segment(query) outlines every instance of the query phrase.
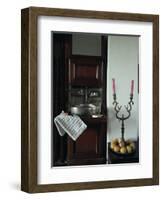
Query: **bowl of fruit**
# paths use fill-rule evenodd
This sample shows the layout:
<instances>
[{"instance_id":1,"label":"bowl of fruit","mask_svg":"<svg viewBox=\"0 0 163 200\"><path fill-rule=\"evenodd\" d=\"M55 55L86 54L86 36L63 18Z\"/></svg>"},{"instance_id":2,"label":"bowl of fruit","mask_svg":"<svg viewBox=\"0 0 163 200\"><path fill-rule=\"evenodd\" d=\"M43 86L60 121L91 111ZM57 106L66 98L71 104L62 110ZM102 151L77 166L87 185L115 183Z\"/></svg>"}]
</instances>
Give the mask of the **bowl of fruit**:
<instances>
[{"instance_id":1,"label":"bowl of fruit","mask_svg":"<svg viewBox=\"0 0 163 200\"><path fill-rule=\"evenodd\" d=\"M110 147L109 147L113 153L118 154L116 155L121 155L122 157L122 155L126 156L134 154L136 150L135 142L132 140L124 140L120 138L115 138L117 139L113 139L110 144Z\"/></svg>"}]
</instances>

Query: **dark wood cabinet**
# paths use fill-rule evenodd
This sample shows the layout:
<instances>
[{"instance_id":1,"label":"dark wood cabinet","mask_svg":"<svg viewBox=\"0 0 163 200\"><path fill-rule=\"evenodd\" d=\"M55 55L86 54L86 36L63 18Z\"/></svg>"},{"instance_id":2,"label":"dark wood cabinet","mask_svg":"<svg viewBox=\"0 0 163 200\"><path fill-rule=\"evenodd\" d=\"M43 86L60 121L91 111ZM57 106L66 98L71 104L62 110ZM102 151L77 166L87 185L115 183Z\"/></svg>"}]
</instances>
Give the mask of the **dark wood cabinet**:
<instances>
[{"instance_id":1,"label":"dark wood cabinet","mask_svg":"<svg viewBox=\"0 0 163 200\"><path fill-rule=\"evenodd\" d=\"M73 86L80 86L95 87L99 87L102 85L103 71L103 64L102 59L101 57L93 56L71 56L71 58L69 58L69 84L71 84Z\"/></svg>"},{"instance_id":2,"label":"dark wood cabinet","mask_svg":"<svg viewBox=\"0 0 163 200\"><path fill-rule=\"evenodd\" d=\"M84 56L74 55L69 58L68 77L69 99L68 98L69 109L72 106L80 104L78 103L86 104L90 103L100 107L100 113L102 116L95 118L91 116L81 116L82 120L84 121L87 126L87 128L75 142L68 136L67 141L67 165L82 165L97 164L101 164L106 163L106 123L107 125L106 109L101 108L106 108L105 101L106 95L105 78L103 60L101 56ZM96 98L92 97L89 98L90 94L94 94L97 94ZM84 98L80 97L81 90L84 93ZM77 92L75 95L75 90Z\"/></svg>"},{"instance_id":3,"label":"dark wood cabinet","mask_svg":"<svg viewBox=\"0 0 163 200\"><path fill-rule=\"evenodd\" d=\"M87 100L91 103L97 105L99 104L101 108L100 113L103 117L94 118L91 116L81 116L82 120L87 124L87 128L79 137L76 141L73 141L67 134L61 138L53 122L52 147L53 154L52 161L52 166L77 165L87 165L102 164L106 163L106 149L107 121L106 96L106 48L107 40L104 40L104 36L101 36L101 56L76 55L72 55L72 34L58 34L54 33L52 39L53 37L53 55L52 59L53 63L53 69L52 67L53 76L52 83L53 87L52 91L53 95L53 119L64 110L65 112L69 112L72 105L83 103L87 103ZM94 96L89 95L94 93L99 94L96 101ZM86 97L85 92L87 90L87 99ZM88 97L90 96L90 100Z\"/></svg>"},{"instance_id":4,"label":"dark wood cabinet","mask_svg":"<svg viewBox=\"0 0 163 200\"><path fill-rule=\"evenodd\" d=\"M85 123L87 124L87 128L77 140L78 141L73 141L69 136L68 138L68 148L67 161L68 165L82 165L87 164L85 165L94 164L99 164L106 163L106 117L103 117L98 119L94 118L82 118Z\"/></svg>"}]
</instances>

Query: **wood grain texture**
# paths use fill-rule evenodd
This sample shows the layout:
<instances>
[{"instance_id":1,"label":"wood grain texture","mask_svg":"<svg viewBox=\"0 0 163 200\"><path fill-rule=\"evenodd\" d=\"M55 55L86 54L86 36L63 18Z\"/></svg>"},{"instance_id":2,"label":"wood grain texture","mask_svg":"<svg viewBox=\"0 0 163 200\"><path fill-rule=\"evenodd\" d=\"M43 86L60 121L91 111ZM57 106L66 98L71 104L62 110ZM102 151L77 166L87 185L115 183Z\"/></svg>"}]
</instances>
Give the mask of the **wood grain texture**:
<instances>
[{"instance_id":1,"label":"wood grain texture","mask_svg":"<svg viewBox=\"0 0 163 200\"><path fill-rule=\"evenodd\" d=\"M21 32L22 36L21 41L22 46L21 63L22 63L21 70L22 70L21 79L22 83L21 84L21 116L22 120L21 125L21 157L22 161L21 170L21 178L22 176L21 189L27 192L32 192L37 184L37 56L36 58L37 52L37 25L36 16L33 16L29 8L22 10L22 26Z\"/></svg>"},{"instance_id":2,"label":"wood grain texture","mask_svg":"<svg viewBox=\"0 0 163 200\"><path fill-rule=\"evenodd\" d=\"M132 187L145 186L149 186L153 185L153 180L151 179L133 179L131 180L127 180L109 181L105 181L89 182L75 183L57 184L38 185L36 186L32 192L33 193L35 193L40 192L38 193L47 192L56 192L63 191L78 190L82 190L99 189L111 188L126 187Z\"/></svg>"},{"instance_id":3,"label":"wood grain texture","mask_svg":"<svg viewBox=\"0 0 163 200\"><path fill-rule=\"evenodd\" d=\"M159 184L159 16L154 16L153 23L153 184Z\"/></svg>"},{"instance_id":4,"label":"wood grain texture","mask_svg":"<svg viewBox=\"0 0 163 200\"><path fill-rule=\"evenodd\" d=\"M36 7L30 7L29 9L38 16L40 15L45 16L55 16L68 17L83 18L102 19L120 20L137 21L141 21L152 22L155 15L147 14L132 13L114 12L99 11L83 10L66 9L54 8Z\"/></svg>"},{"instance_id":5,"label":"wood grain texture","mask_svg":"<svg viewBox=\"0 0 163 200\"><path fill-rule=\"evenodd\" d=\"M21 15L22 19L21 26L22 24L21 41L22 47L21 61L22 65L21 70L21 113L22 117L21 124L21 157L22 161L21 166L21 190L31 193L74 190L93 189L98 189L118 187L143 186L148 185L154 185L159 184L159 16L155 15L131 13L118 13L110 12L88 11L64 9L46 8L31 7L22 10ZM46 16L62 16L67 17L99 19L122 20L145 22L153 22L153 178L147 179L120 180L116 181L105 181L93 182L77 183L57 184L37 185L37 178L38 177L37 170L37 17L41 15Z\"/></svg>"},{"instance_id":6,"label":"wood grain texture","mask_svg":"<svg viewBox=\"0 0 163 200\"><path fill-rule=\"evenodd\" d=\"M26 11L21 13L21 50L22 48L21 55L21 186L22 190L27 191L28 191L29 185L28 186L29 181L28 166L28 153L29 149L28 138L28 122L29 124L28 117L28 104L29 106L28 97L28 81L29 83L28 74L28 64L29 66L28 60L29 62L28 55L29 49L28 45L29 37L28 29L29 23L29 13L28 15L29 9L26 9Z\"/></svg>"}]
</instances>

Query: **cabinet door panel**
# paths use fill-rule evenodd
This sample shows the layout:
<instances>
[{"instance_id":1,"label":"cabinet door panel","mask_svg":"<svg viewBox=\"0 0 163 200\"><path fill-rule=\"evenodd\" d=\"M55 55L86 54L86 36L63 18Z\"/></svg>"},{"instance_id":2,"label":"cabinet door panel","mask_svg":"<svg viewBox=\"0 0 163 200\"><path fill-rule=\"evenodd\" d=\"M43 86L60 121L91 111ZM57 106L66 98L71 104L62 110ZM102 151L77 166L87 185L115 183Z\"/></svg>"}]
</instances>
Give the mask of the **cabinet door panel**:
<instances>
[{"instance_id":1,"label":"cabinet door panel","mask_svg":"<svg viewBox=\"0 0 163 200\"><path fill-rule=\"evenodd\" d=\"M76 142L75 147L76 145L76 151L75 153L79 155L80 153L80 155L85 154L90 154L94 155L98 153L98 135L99 133L97 129L94 128L96 127L89 127L79 138Z\"/></svg>"},{"instance_id":2,"label":"cabinet door panel","mask_svg":"<svg viewBox=\"0 0 163 200\"><path fill-rule=\"evenodd\" d=\"M91 56L72 56L69 61L69 84L70 82L72 86L92 86L96 87L101 86L102 81L103 67L103 63L101 57Z\"/></svg>"},{"instance_id":3,"label":"cabinet door panel","mask_svg":"<svg viewBox=\"0 0 163 200\"><path fill-rule=\"evenodd\" d=\"M94 123L89 123L87 128L82 134L76 141L73 141L69 136L68 139L68 164L101 164L106 162L106 123L99 121L97 124L93 122Z\"/></svg>"}]
</instances>

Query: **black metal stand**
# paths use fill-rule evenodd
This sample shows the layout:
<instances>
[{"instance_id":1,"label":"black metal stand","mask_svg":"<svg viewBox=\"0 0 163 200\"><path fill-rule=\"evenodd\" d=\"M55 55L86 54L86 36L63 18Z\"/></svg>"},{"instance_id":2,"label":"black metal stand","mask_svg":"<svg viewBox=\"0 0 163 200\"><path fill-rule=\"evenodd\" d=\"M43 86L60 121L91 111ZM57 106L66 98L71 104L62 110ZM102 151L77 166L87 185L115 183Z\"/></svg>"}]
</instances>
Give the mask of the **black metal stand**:
<instances>
[{"instance_id":1,"label":"black metal stand","mask_svg":"<svg viewBox=\"0 0 163 200\"><path fill-rule=\"evenodd\" d=\"M127 117L126 115L125 117L123 113L120 117L119 115L120 109L121 111L122 106L119 106L119 103L117 101L116 94L113 94L113 98L114 102L113 100L114 109L116 113L116 118L120 120L121 120L121 134L122 138L121 136L122 141L126 142L125 141L124 134L125 130L124 121L128 119L131 115L132 105L134 104L133 99L133 94L130 94L130 100L126 106L125 107L128 113Z\"/></svg>"}]
</instances>

